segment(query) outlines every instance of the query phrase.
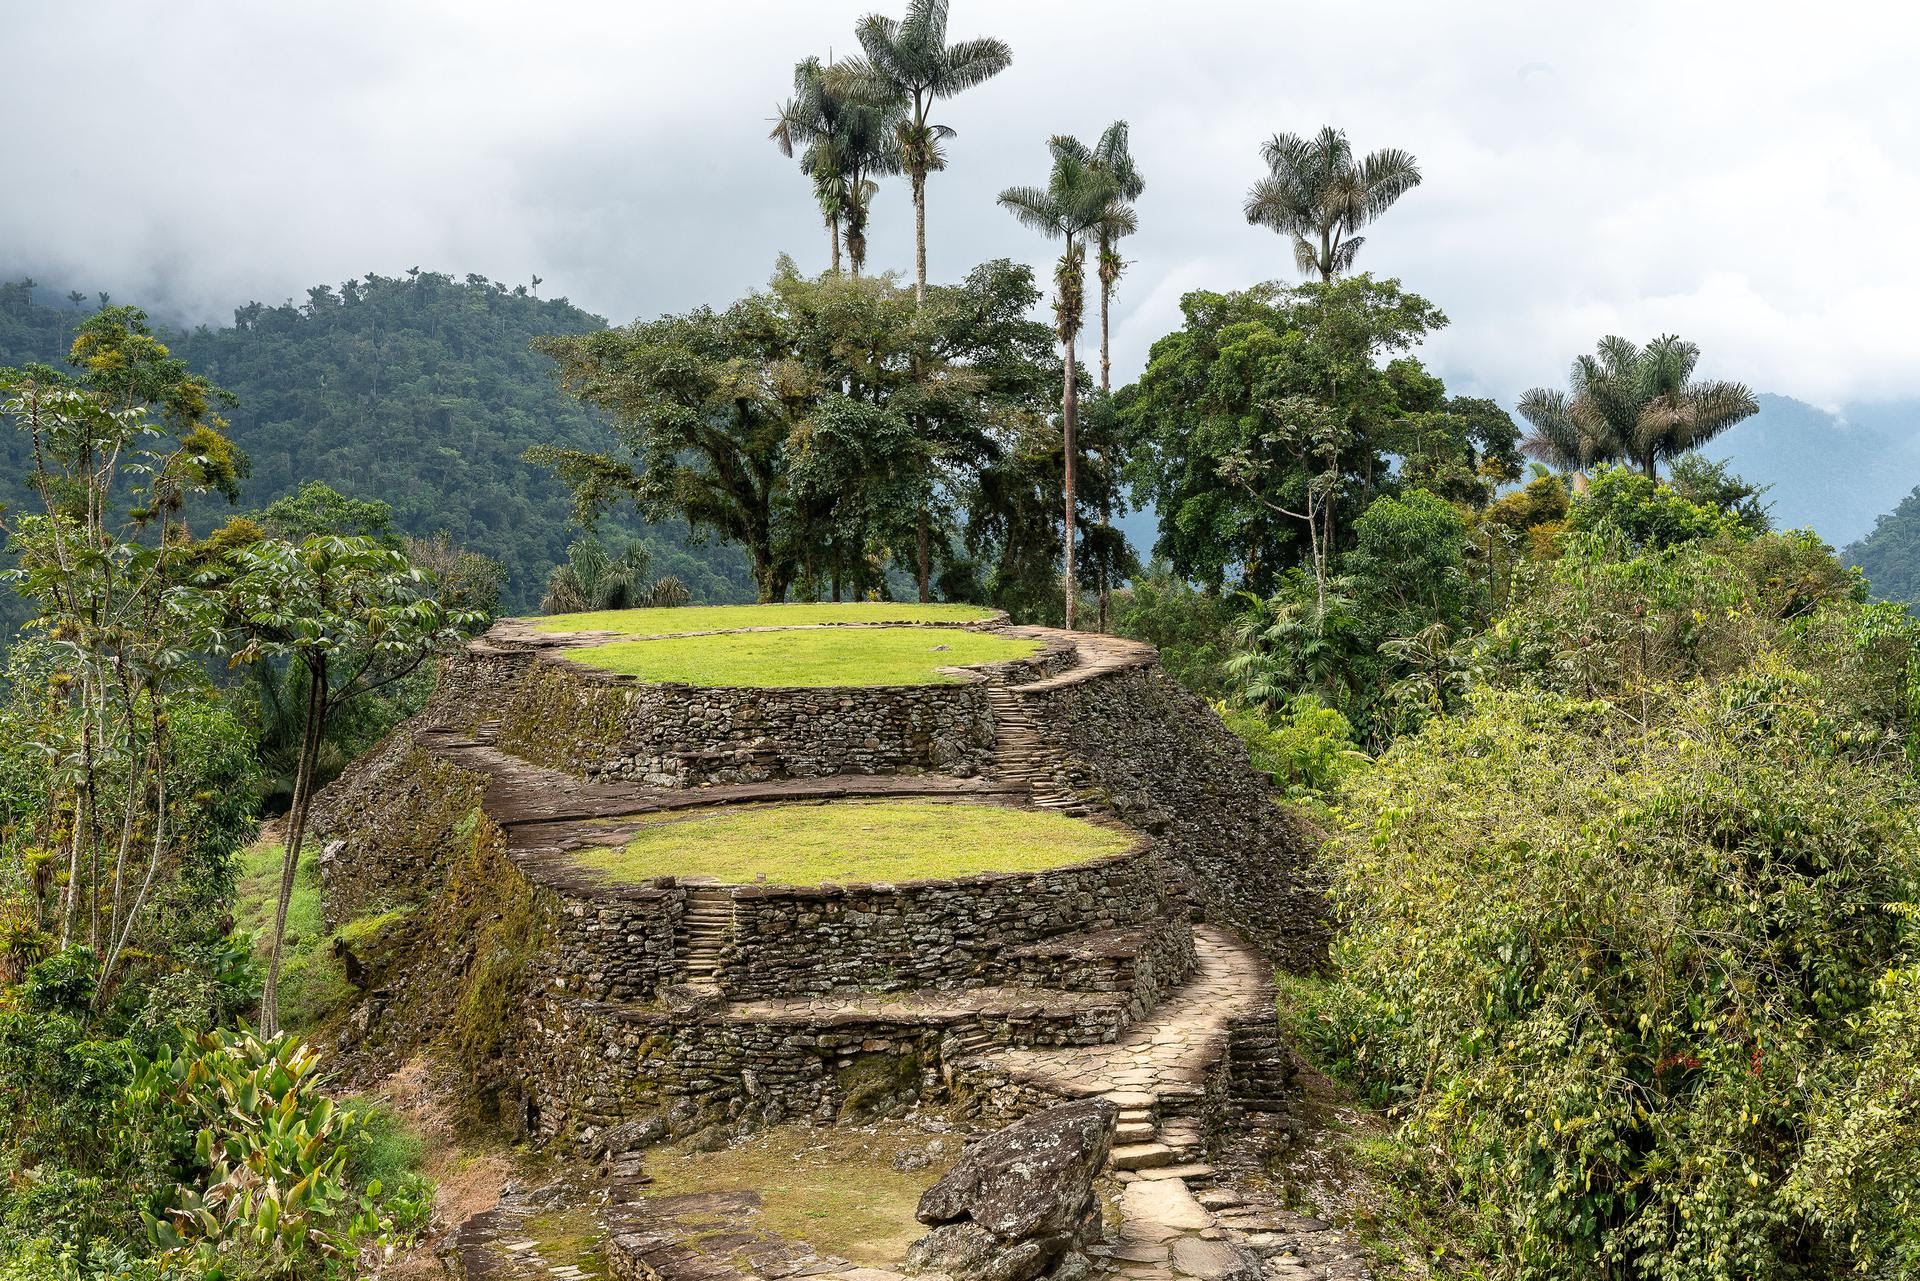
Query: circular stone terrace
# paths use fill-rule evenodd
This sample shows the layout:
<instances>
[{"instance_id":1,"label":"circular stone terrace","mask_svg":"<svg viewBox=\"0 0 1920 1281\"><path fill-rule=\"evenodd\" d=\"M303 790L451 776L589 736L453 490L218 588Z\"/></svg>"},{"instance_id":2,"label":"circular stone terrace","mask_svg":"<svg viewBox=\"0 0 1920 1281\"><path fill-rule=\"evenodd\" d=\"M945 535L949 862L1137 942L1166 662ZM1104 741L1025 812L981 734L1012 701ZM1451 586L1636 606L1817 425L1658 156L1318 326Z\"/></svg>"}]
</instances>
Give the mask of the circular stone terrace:
<instances>
[{"instance_id":1,"label":"circular stone terrace","mask_svg":"<svg viewBox=\"0 0 1920 1281\"><path fill-rule=\"evenodd\" d=\"M582 1141L657 1109L676 1137L758 1121L850 1119L909 1100L940 1098L971 1117L1005 1119L1062 1098L1101 1095L1121 1109L1113 1162L1205 1219L1185 1187L1205 1184L1206 1118L1277 1100L1270 970L1235 937L1192 923L1191 907L1162 860L1167 838L1127 827L1098 788L1075 792L1056 710L1103 675L1152 666L1154 650L1119 638L1010 626L1004 614L971 606L864 603L636 610L502 621L466 653L465 704L429 716L414 743L478 779L482 806L512 867L533 887L540 942L519 1049L530 1127Z\"/></svg>"}]
</instances>

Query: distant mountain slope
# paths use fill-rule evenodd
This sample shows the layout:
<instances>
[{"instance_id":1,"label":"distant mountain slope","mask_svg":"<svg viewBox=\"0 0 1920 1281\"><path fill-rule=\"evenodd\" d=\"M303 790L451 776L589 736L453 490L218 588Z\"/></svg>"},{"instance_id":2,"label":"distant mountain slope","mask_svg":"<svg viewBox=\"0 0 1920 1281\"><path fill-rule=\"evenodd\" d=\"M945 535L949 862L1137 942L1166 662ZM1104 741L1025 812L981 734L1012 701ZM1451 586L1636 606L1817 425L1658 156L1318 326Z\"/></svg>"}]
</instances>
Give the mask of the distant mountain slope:
<instances>
[{"instance_id":1,"label":"distant mountain slope","mask_svg":"<svg viewBox=\"0 0 1920 1281\"><path fill-rule=\"evenodd\" d=\"M528 445L550 442L604 447L608 430L595 414L556 391L547 361L528 346L536 336L602 328L605 322L563 300L540 299L471 274L463 280L425 272L394 278L375 276L309 290L305 303L238 308L233 326L164 334L177 356L238 396L232 432L253 462L244 505L257 508L313 479L349 494L391 503L400 528L420 536L445 531L459 544L499 559L509 571L504 604L519 611L536 606L549 568L563 559L570 536L568 492L548 472L521 461ZM0 295L0 367L36 360L61 364L73 327L97 302L37 288L30 299L16 284ZM655 569L687 579L697 601L751 600L750 578L734 548L695 547L662 528L644 534L655 554ZM0 486L17 492L18 441L0 441L0 459L10 472Z\"/></svg>"},{"instance_id":2,"label":"distant mountain slope","mask_svg":"<svg viewBox=\"0 0 1920 1281\"><path fill-rule=\"evenodd\" d=\"M1872 532L1865 538L1846 547L1841 554L1843 559L1865 571L1875 597L1920 606L1920 488L1915 488L1891 511L1879 517Z\"/></svg>"},{"instance_id":3,"label":"distant mountain slope","mask_svg":"<svg viewBox=\"0 0 1920 1281\"><path fill-rule=\"evenodd\" d=\"M1730 430L1702 450L1710 457L1725 461L1744 479L1772 487L1767 495L1775 525L1788 529L1810 525L1836 548L1862 538L1871 530L1876 516L1891 509L1920 481L1920 400L1850 407L1840 416L1788 397L1761 394L1761 412Z\"/></svg>"}]
</instances>

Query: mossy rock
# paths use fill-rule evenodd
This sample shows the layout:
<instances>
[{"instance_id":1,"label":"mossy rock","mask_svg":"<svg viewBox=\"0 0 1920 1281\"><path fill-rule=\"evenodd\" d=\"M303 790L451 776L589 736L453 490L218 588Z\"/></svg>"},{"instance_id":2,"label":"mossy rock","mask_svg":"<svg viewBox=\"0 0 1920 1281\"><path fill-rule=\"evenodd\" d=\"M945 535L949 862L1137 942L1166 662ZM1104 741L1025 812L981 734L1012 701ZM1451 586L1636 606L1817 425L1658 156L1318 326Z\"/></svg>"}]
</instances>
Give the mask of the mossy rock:
<instances>
[{"instance_id":1,"label":"mossy rock","mask_svg":"<svg viewBox=\"0 0 1920 1281\"><path fill-rule=\"evenodd\" d=\"M911 1104L918 1096L922 1063L918 1053L875 1051L856 1055L848 1066L836 1069L835 1082L842 1099L836 1119L849 1123L865 1122L887 1116Z\"/></svg>"}]
</instances>

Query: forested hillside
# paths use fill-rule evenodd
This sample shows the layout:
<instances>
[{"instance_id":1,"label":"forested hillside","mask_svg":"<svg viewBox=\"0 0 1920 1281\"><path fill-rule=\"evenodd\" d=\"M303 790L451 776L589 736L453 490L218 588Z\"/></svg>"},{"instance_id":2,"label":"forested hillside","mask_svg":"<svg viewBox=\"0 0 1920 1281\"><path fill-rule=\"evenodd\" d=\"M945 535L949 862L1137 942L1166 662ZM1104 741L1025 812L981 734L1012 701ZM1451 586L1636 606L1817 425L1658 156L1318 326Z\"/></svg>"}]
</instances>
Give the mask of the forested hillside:
<instances>
[{"instance_id":1,"label":"forested hillside","mask_svg":"<svg viewBox=\"0 0 1920 1281\"><path fill-rule=\"evenodd\" d=\"M1912 429L1920 420L1920 408L1910 401L1849 405L1836 414L1790 397L1760 394L1758 413L1702 447L1708 457L1731 464L1747 481L1765 486L1774 524L1783 530L1810 526L1836 547L1865 537L1878 513L1886 512L1920 480L1920 448Z\"/></svg>"},{"instance_id":2,"label":"forested hillside","mask_svg":"<svg viewBox=\"0 0 1920 1281\"><path fill-rule=\"evenodd\" d=\"M458 545L493 557L507 568L502 604L511 611L536 606L549 568L563 560L571 537L569 494L548 470L524 463L523 452L534 444L592 448L608 438L597 413L554 389L549 360L530 349L534 337L602 329L606 322L561 299L545 300L472 274L464 279L415 270L399 278L374 275L309 290L305 302L239 307L233 326L161 333L176 357L236 397L226 416L251 465L241 504L256 509L317 479L353 497L378 498L392 505L399 529L422 537L444 532ZM75 325L106 299L13 283L0 292L0 366L63 362ZM686 548L684 538L663 527L645 533L656 571L686 580L696 600L721 602L751 597L743 561L731 548ZM6 466L0 501L19 504L23 440L11 432L0 445ZM642 531L610 521L604 533L610 544ZM205 508L199 520L222 518Z\"/></svg>"},{"instance_id":3,"label":"forested hillside","mask_svg":"<svg viewBox=\"0 0 1920 1281\"><path fill-rule=\"evenodd\" d=\"M1876 598L1920 606L1920 488L1915 488L1892 511L1880 516L1872 532L1844 549L1842 557L1847 563L1857 566L1867 574L1871 590Z\"/></svg>"}]
</instances>

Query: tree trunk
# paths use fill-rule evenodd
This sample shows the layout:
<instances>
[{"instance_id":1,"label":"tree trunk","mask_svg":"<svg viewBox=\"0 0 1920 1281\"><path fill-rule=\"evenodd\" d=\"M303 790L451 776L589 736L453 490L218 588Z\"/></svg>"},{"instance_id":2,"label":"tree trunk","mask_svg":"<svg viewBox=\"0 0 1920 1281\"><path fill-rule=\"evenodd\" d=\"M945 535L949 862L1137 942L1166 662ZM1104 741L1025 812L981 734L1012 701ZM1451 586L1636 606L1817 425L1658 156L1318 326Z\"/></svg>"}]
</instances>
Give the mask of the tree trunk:
<instances>
[{"instance_id":1,"label":"tree trunk","mask_svg":"<svg viewBox=\"0 0 1920 1281\"><path fill-rule=\"evenodd\" d=\"M1064 373L1062 406L1064 499L1065 518L1064 541L1064 572L1065 625L1068 631L1075 630L1077 611L1077 586L1075 568L1075 444L1077 398L1074 337L1068 336L1064 341Z\"/></svg>"},{"instance_id":2,"label":"tree trunk","mask_svg":"<svg viewBox=\"0 0 1920 1281\"><path fill-rule=\"evenodd\" d=\"M923 604L930 602L930 559L929 518L924 501L917 514L917 570L919 602Z\"/></svg>"},{"instance_id":3,"label":"tree trunk","mask_svg":"<svg viewBox=\"0 0 1920 1281\"><path fill-rule=\"evenodd\" d=\"M924 191L925 171L917 169L911 176L912 193L915 212L915 238L916 272L915 296L917 305L923 302L926 280L925 198Z\"/></svg>"},{"instance_id":4,"label":"tree trunk","mask_svg":"<svg viewBox=\"0 0 1920 1281\"><path fill-rule=\"evenodd\" d=\"M306 819L325 715L327 682L325 658L316 656L304 660L309 663L307 713L300 753L296 766L294 793L289 815L273 931L270 942L269 967L262 995L260 1023L262 1035L270 1038L280 1033L278 988L282 967L286 922L302 847Z\"/></svg>"},{"instance_id":5,"label":"tree trunk","mask_svg":"<svg viewBox=\"0 0 1920 1281\"><path fill-rule=\"evenodd\" d=\"M842 259L840 225L840 221L837 216L829 220L829 224L831 243L831 272L837 277L842 271Z\"/></svg>"},{"instance_id":6,"label":"tree trunk","mask_svg":"<svg viewBox=\"0 0 1920 1281\"><path fill-rule=\"evenodd\" d=\"M1100 389L1103 394L1110 391L1109 326L1109 308L1111 285L1105 270L1105 261L1108 250L1103 243L1101 251L1100 288Z\"/></svg>"}]
</instances>

